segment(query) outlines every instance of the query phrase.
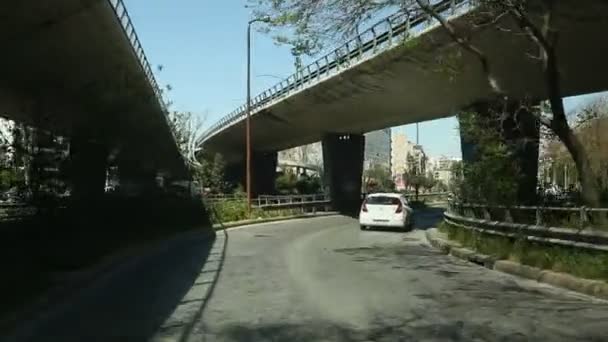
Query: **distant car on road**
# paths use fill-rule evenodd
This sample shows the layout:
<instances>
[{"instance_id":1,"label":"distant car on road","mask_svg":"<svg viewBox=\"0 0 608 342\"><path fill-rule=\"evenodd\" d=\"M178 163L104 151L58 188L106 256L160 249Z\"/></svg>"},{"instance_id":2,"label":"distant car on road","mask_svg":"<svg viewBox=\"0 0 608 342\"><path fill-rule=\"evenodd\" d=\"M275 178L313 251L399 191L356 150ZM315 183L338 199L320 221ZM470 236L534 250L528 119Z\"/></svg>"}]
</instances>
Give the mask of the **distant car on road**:
<instances>
[{"instance_id":1,"label":"distant car on road","mask_svg":"<svg viewBox=\"0 0 608 342\"><path fill-rule=\"evenodd\" d=\"M361 207L359 219L360 225L362 230L374 227L384 227L399 228L405 230L410 230L413 226L413 211L404 195L397 193L377 193L366 196Z\"/></svg>"}]
</instances>

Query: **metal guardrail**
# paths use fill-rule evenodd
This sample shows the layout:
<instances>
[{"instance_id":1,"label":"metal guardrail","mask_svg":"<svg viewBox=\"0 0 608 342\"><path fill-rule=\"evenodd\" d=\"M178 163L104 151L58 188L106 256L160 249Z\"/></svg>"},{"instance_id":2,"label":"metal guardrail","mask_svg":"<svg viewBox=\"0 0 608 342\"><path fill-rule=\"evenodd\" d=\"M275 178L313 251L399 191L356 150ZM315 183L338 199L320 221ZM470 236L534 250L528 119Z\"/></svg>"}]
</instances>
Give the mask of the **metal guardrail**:
<instances>
[{"instance_id":1,"label":"metal guardrail","mask_svg":"<svg viewBox=\"0 0 608 342\"><path fill-rule=\"evenodd\" d=\"M448 192L438 192L434 193L421 193L416 196L415 194L408 193L404 194L407 199L410 200L415 200L417 196L418 200L425 200L425 201L429 199L443 199L447 201L449 194Z\"/></svg>"},{"instance_id":2,"label":"metal guardrail","mask_svg":"<svg viewBox=\"0 0 608 342\"><path fill-rule=\"evenodd\" d=\"M33 206L27 204L21 203L0 203L0 222L7 222L20 221L28 219L33 217L38 213L39 209Z\"/></svg>"},{"instance_id":3,"label":"metal guardrail","mask_svg":"<svg viewBox=\"0 0 608 342\"><path fill-rule=\"evenodd\" d=\"M316 206L329 205L331 202L328 196L321 194L313 194L309 195L262 195L256 198L252 199L252 206L255 208L262 209L283 208L309 206ZM247 198L240 195L213 195L211 196L205 196L204 199L207 203L230 202L238 201L245 202Z\"/></svg>"},{"instance_id":4,"label":"metal guardrail","mask_svg":"<svg viewBox=\"0 0 608 342\"><path fill-rule=\"evenodd\" d=\"M314 194L312 195L298 195L276 196L261 196L253 200L254 206L261 209L275 208L282 207L280 208L323 205L329 205L331 202L329 197L323 194Z\"/></svg>"},{"instance_id":5,"label":"metal guardrail","mask_svg":"<svg viewBox=\"0 0 608 342\"><path fill-rule=\"evenodd\" d=\"M531 241L589 249L608 251L608 208L566 207L518 206L494 206L479 204L472 204L449 201L447 210L444 214L446 221L451 224L491 234L511 237L524 238Z\"/></svg>"},{"instance_id":6,"label":"metal guardrail","mask_svg":"<svg viewBox=\"0 0 608 342\"><path fill-rule=\"evenodd\" d=\"M296 72L272 87L253 98L251 102L251 109L252 113L263 107L288 96L293 92L318 83L364 60L368 59L394 47L396 42L404 42L416 35L411 33L419 33L419 30L435 26L439 24L420 8L416 8L405 12L399 12L382 20L339 47ZM432 5L434 10L447 18L458 15L475 6L472 0L441 0ZM224 128L244 118L246 114L247 105L244 104L221 119L203 133L201 141L205 141Z\"/></svg>"},{"instance_id":7,"label":"metal guardrail","mask_svg":"<svg viewBox=\"0 0 608 342\"><path fill-rule=\"evenodd\" d=\"M568 207L519 206L510 206L498 205L492 206L480 204L473 204L450 201L448 204L448 212L466 217L495 221L502 221L508 223L514 223L541 226L557 226L579 230L591 227L601 228L605 224L603 218L608 215L608 208ZM604 227L608 228L608 224Z\"/></svg>"}]
</instances>

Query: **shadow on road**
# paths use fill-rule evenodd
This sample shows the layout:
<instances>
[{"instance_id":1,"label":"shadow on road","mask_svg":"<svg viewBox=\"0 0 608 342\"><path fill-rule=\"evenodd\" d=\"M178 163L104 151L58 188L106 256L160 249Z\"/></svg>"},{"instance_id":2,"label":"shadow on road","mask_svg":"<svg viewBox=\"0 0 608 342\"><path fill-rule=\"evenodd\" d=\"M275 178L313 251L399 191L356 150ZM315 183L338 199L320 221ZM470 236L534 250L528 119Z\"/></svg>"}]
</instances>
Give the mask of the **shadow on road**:
<instances>
[{"instance_id":1,"label":"shadow on road","mask_svg":"<svg viewBox=\"0 0 608 342\"><path fill-rule=\"evenodd\" d=\"M414 229L422 230L426 230L437 226L443 219L443 214L446 208L434 207L426 207L428 208L421 209L415 212L414 217L415 220Z\"/></svg>"},{"instance_id":2,"label":"shadow on road","mask_svg":"<svg viewBox=\"0 0 608 342\"><path fill-rule=\"evenodd\" d=\"M201 312L209 291L205 291L197 298L192 298L193 291L212 286L217 278L215 274L203 273L212 269L218 273L223 261L223 250L214 250L215 239L207 233L196 232L162 243L144 256L139 256L125 262L99 279L91 286L74 295L69 301L29 322L23 322L17 331L3 341L130 341L149 341L171 319L177 314L182 304L188 303L192 313ZM191 327L195 322L190 322L187 315L181 315L182 323ZM204 282L211 275L210 282Z\"/></svg>"},{"instance_id":3,"label":"shadow on road","mask_svg":"<svg viewBox=\"0 0 608 342\"><path fill-rule=\"evenodd\" d=\"M425 230L436 227L443 219L444 208L434 207L427 207L427 208L415 210L414 213L414 230ZM376 231L391 232L402 233L404 232L403 228L381 227L374 227L370 230Z\"/></svg>"},{"instance_id":4,"label":"shadow on road","mask_svg":"<svg viewBox=\"0 0 608 342\"><path fill-rule=\"evenodd\" d=\"M200 340L199 336L203 334L200 324L199 324L208 302L212 296L225 260L226 250L228 242L228 234L225 227L222 225L221 235L216 240L212 250L211 256L201 270L199 276L195 282L174 311L172 315L167 318L157 333L151 340L154 341L176 341L183 342L196 340Z\"/></svg>"},{"instance_id":5,"label":"shadow on road","mask_svg":"<svg viewBox=\"0 0 608 342\"><path fill-rule=\"evenodd\" d=\"M376 317L369 327L361 328L321 322L303 322L299 324L236 325L229 326L222 330L222 336L217 341L236 341L240 342L257 341L287 341L291 342L308 341L404 341L431 340L452 341L469 340L466 336L474 335L462 330L472 331L484 330L479 326L466 325L458 319L451 322L435 322L423 319L421 315L413 315L409 317ZM400 323L389 323L396 321ZM491 336L488 331L486 335Z\"/></svg>"}]
</instances>

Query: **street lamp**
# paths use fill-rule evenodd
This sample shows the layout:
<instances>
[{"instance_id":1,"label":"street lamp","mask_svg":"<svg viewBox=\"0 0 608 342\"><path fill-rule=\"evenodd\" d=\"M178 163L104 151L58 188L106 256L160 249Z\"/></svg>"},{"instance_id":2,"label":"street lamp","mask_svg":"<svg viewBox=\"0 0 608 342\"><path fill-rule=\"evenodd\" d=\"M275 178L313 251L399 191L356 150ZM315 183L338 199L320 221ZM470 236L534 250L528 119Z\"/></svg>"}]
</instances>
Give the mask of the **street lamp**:
<instances>
[{"instance_id":1,"label":"street lamp","mask_svg":"<svg viewBox=\"0 0 608 342\"><path fill-rule=\"evenodd\" d=\"M261 77L267 77L274 78L280 80L284 80L284 77L277 76L275 75L266 74L262 74L260 75L256 75L256 78Z\"/></svg>"},{"instance_id":2,"label":"street lamp","mask_svg":"<svg viewBox=\"0 0 608 342\"><path fill-rule=\"evenodd\" d=\"M252 195L251 192L251 128L250 124L251 104L251 96L250 92L251 84L251 74L250 70L251 62L251 25L256 22L270 22L270 17L262 17L249 20L247 28L247 79L246 112L247 110L246 117L246 182L247 202L248 216L251 212Z\"/></svg>"}]
</instances>

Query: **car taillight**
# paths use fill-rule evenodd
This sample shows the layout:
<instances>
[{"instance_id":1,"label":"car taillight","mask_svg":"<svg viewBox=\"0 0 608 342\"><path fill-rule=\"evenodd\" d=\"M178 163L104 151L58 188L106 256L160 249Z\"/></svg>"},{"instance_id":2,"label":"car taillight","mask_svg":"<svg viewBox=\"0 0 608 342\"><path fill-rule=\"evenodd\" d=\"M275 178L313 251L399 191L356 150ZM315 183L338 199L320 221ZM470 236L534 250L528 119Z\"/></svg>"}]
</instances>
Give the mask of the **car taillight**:
<instances>
[{"instance_id":1,"label":"car taillight","mask_svg":"<svg viewBox=\"0 0 608 342\"><path fill-rule=\"evenodd\" d=\"M368 212L368 210L366 206L366 201L363 201L361 209L362 212Z\"/></svg>"},{"instance_id":2,"label":"car taillight","mask_svg":"<svg viewBox=\"0 0 608 342\"><path fill-rule=\"evenodd\" d=\"M401 213L403 211L403 207L401 203L399 203L395 212L396 213Z\"/></svg>"}]
</instances>

